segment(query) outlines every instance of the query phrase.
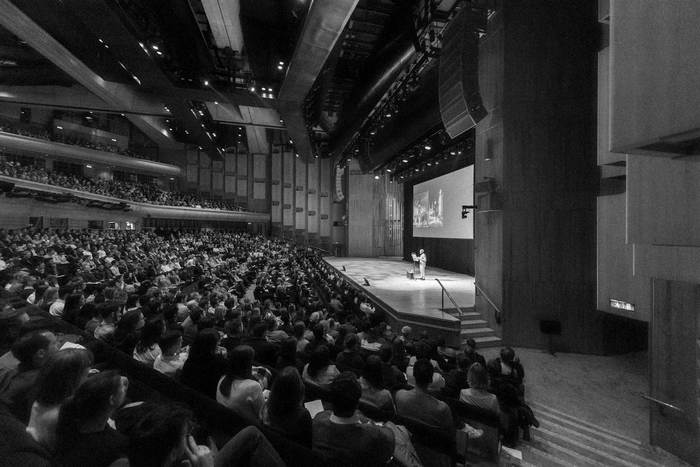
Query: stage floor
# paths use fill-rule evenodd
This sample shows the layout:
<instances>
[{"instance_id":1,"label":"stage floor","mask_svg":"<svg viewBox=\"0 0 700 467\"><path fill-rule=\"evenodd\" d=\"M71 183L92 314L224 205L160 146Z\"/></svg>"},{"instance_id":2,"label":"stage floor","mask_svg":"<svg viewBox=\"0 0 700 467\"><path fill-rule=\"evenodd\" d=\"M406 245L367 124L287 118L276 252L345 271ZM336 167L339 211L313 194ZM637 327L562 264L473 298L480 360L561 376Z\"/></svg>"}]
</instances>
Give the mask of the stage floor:
<instances>
[{"instance_id":1,"label":"stage floor","mask_svg":"<svg viewBox=\"0 0 700 467\"><path fill-rule=\"evenodd\" d=\"M449 314L441 312L441 288L435 279L439 279L456 302L462 309L474 306L475 296L474 277L431 267L426 268L426 280L411 280L406 278L406 271L411 269L413 263L403 261L398 258L370 258L324 257L327 262L338 269L341 274L398 312L453 321L458 320ZM449 299L445 296L445 308L454 308ZM364 285L363 278L367 278L371 285L368 287ZM346 271L342 271L342 266L346 266Z\"/></svg>"}]
</instances>

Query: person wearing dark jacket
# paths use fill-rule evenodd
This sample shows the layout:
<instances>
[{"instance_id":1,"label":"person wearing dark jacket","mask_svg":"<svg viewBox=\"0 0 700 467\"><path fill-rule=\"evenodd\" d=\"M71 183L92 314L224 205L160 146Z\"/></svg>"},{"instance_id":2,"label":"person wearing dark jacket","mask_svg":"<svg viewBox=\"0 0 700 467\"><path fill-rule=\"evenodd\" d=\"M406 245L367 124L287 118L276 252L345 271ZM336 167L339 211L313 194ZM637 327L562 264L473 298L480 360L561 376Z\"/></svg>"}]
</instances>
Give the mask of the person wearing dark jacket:
<instances>
[{"instance_id":1,"label":"person wearing dark jacket","mask_svg":"<svg viewBox=\"0 0 700 467\"><path fill-rule=\"evenodd\" d=\"M180 377L180 381L184 384L211 398L215 398L217 385L219 380L225 372L227 363L225 358L217 353L217 346L219 337L217 331L213 329L205 329L198 334L190 348L189 354L187 360L184 365Z\"/></svg>"}]
</instances>

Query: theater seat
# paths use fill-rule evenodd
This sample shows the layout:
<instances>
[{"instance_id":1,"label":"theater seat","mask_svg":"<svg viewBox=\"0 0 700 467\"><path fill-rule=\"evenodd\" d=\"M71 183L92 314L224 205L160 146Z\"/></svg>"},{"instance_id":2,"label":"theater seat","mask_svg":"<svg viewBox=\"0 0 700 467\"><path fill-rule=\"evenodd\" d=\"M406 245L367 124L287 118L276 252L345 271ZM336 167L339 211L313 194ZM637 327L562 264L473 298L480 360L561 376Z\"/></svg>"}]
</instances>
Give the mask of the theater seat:
<instances>
[{"instance_id":1,"label":"theater seat","mask_svg":"<svg viewBox=\"0 0 700 467\"><path fill-rule=\"evenodd\" d=\"M501 442L501 436L503 432L503 428L501 420L497 413L454 399L442 398L449 405L456 420L466 423L475 428L482 429L484 433L479 439L469 439L466 446L465 457L469 460L483 460L491 462L498 462L500 454Z\"/></svg>"},{"instance_id":2,"label":"theater seat","mask_svg":"<svg viewBox=\"0 0 700 467\"><path fill-rule=\"evenodd\" d=\"M395 418L395 423L406 427L412 435L412 441L424 467L454 467L456 464L456 439L448 435L440 428L426 424L421 421L398 415Z\"/></svg>"}]
</instances>

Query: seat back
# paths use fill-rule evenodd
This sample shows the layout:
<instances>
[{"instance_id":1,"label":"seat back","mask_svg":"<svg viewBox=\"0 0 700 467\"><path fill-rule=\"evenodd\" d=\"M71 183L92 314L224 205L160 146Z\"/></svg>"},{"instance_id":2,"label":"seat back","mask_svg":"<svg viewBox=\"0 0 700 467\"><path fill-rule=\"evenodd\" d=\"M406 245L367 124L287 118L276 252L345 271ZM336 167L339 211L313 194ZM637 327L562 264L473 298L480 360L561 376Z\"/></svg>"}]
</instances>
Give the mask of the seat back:
<instances>
[{"instance_id":1,"label":"seat back","mask_svg":"<svg viewBox=\"0 0 700 467\"><path fill-rule=\"evenodd\" d=\"M501 438L503 431L501 420L497 413L457 400L445 400L451 408L454 416L460 421L465 423L475 428L483 430L483 435L477 439L469 439L466 445L465 457L468 459L486 460L492 462L498 462L500 454Z\"/></svg>"},{"instance_id":2,"label":"seat back","mask_svg":"<svg viewBox=\"0 0 700 467\"><path fill-rule=\"evenodd\" d=\"M452 467L456 465L456 439L448 434L442 429L412 418L399 415L396 415L395 422L398 425L403 425L408 429L412 436L412 442L422 462L425 467Z\"/></svg>"}]
</instances>

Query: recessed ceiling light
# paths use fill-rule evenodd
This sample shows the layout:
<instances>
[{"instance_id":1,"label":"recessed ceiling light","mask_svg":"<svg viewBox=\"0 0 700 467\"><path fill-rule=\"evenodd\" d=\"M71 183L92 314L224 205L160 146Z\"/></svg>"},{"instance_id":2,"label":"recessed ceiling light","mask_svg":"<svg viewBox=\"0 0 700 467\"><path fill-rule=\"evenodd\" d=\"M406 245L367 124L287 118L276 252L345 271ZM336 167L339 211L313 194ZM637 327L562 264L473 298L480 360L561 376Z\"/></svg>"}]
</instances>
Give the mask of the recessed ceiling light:
<instances>
[{"instance_id":1,"label":"recessed ceiling light","mask_svg":"<svg viewBox=\"0 0 700 467\"><path fill-rule=\"evenodd\" d=\"M111 138L111 141L116 142L117 142L117 139L115 138Z\"/></svg>"},{"instance_id":2,"label":"recessed ceiling light","mask_svg":"<svg viewBox=\"0 0 700 467\"><path fill-rule=\"evenodd\" d=\"M93 168L93 166L89 164L86 164L86 168L90 168L89 169Z\"/></svg>"},{"instance_id":3,"label":"recessed ceiling light","mask_svg":"<svg viewBox=\"0 0 700 467\"><path fill-rule=\"evenodd\" d=\"M209 82L208 80L204 80L204 86L209 86Z\"/></svg>"},{"instance_id":4,"label":"recessed ceiling light","mask_svg":"<svg viewBox=\"0 0 700 467\"><path fill-rule=\"evenodd\" d=\"M430 145L425 145L424 148L426 150L430 150L432 149Z\"/></svg>"},{"instance_id":5,"label":"recessed ceiling light","mask_svg":"<svg viewBox=\"0 0 700 467\"><path fill-rule=\"evenodd\" d=\"M380 178L379 175L375 175L374 178L374 179L378 180Z\"/></svg>"},{"instance_id":6,"label":"recessed ceiling light","mask_svg":"<svg viewBox=\"0 0 700 467\"><path fill-rule=\"evenodd\" d=\"M153 50L157 51L159 50L159 46L154 44L154 45L151 46Z\"/></svg>"},{"instance_id":7,"label":"recessed ceiling light","mask_svg":"<svg viewBox=\"0 0 700 467\"><path fill-rule=\"evenodd\" d=\"M255 92L256 90L255 86L252 86L248 89L252 92Z\"/></svg>"},{"instance_id":8,"label":"recessed ceiling light","mask_svg":"<svg viewBox=\"0 0 700 467\"><path fill-rule=\"evenodd\" d=\"M408 160L407 159L403 159L402 162L404 163L408 163Z\"/></svg>"}]
</instances>

